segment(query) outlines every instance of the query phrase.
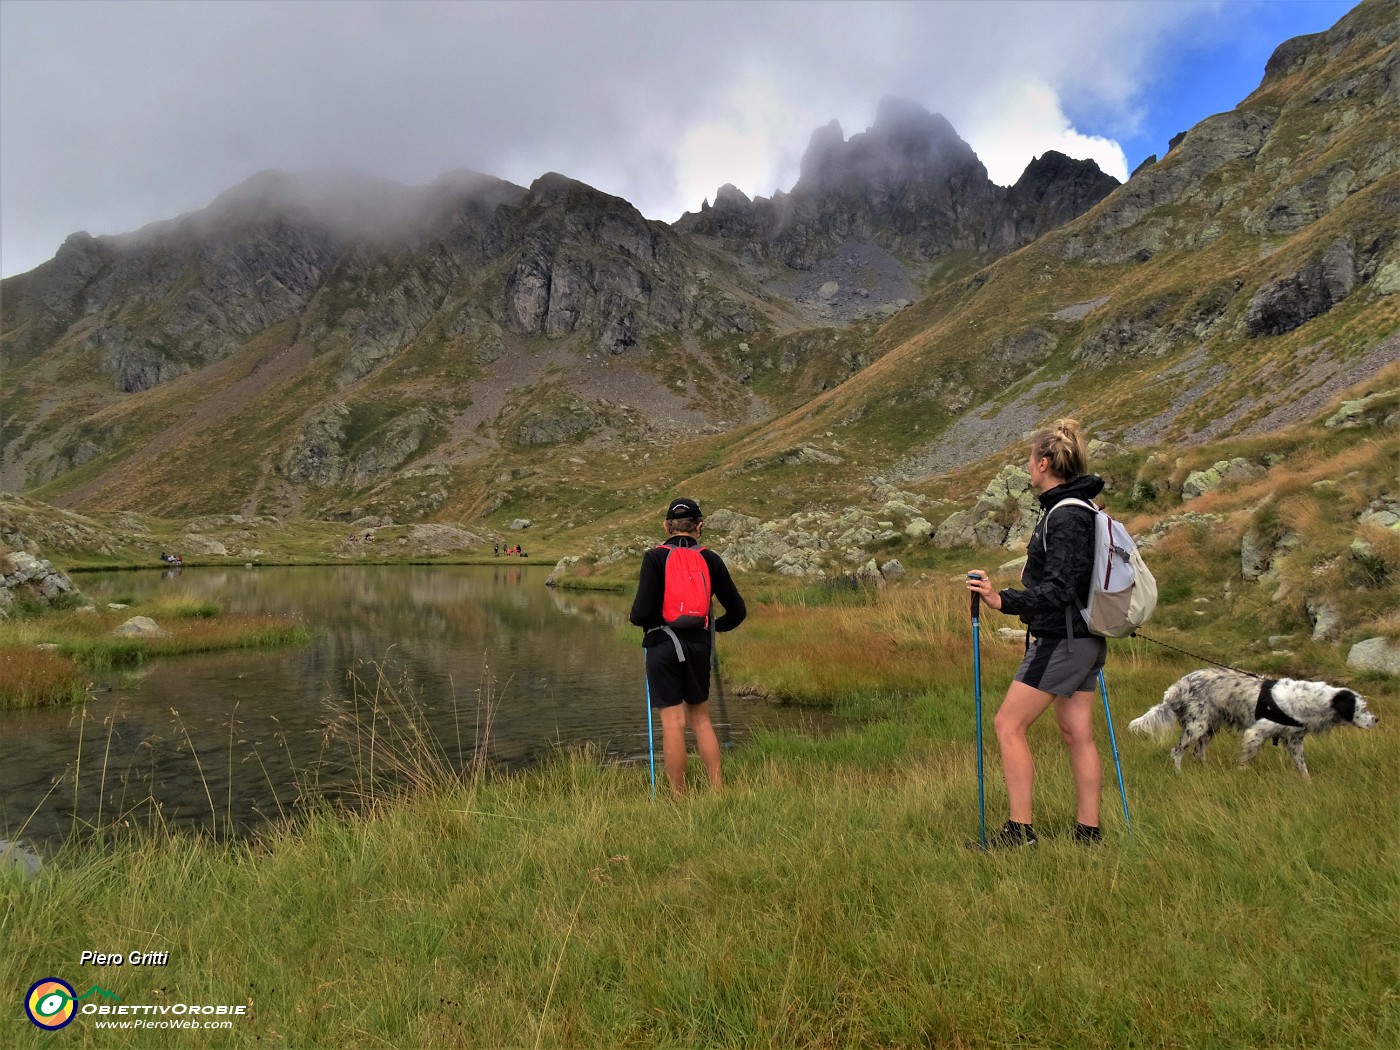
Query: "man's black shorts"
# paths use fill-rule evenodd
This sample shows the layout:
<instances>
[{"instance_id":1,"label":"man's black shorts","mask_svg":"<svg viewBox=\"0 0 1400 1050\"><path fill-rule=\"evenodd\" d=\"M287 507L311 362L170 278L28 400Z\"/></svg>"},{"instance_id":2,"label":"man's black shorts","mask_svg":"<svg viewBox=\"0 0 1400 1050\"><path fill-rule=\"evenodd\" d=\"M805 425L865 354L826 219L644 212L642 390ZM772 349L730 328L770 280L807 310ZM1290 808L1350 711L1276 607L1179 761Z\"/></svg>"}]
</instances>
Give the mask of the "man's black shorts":
<instances>
[{"instance_id":1,"label":"man's black shorts","mask_svg":"<svg viewBox=\"0 0 1400 1050\"><path fill-rule=\"evenodd\" d=\"M665 636L662 644L654 644L644 649L650 706L655 709L671 707L684 703L698 704L708 701L710 674L710 648L708 644L697 644L681 641L686 657L684 662L680 661L670 637Z\"/></svg>"}]
</instances>

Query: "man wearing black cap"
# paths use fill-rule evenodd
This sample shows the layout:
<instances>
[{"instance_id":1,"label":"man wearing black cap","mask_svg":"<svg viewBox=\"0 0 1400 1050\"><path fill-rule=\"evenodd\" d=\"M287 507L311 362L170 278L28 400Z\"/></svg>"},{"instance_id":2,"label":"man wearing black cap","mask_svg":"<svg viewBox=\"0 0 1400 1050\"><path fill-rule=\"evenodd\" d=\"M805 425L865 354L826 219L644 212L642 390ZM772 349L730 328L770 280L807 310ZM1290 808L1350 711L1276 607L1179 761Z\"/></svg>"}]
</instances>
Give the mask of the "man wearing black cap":
<instances>
[{"instance_id":1,"label":"man wearing black cap","mask_svg":"<svg viewBox=\"0 0 1400 1050\"><path fill-rule=\"evenodd\" d=\"M663 525L668 540L644 554L630 622L643 628L650 705L661 713L664 765L674 794L684 793L686 761L685 726L690 726L712 787L717 790L721 784L719 744L708 713L708 704L712 631L731 631L746 618L746 607L721 557L699 544L704 518L696 501L679 497L670 503ZM711 598L718 598L725 613L712 621ZM684 551L673 565L667 566L676 551ZM679 608L689 600L691 609Z\"/></svg>"}]
</instances>

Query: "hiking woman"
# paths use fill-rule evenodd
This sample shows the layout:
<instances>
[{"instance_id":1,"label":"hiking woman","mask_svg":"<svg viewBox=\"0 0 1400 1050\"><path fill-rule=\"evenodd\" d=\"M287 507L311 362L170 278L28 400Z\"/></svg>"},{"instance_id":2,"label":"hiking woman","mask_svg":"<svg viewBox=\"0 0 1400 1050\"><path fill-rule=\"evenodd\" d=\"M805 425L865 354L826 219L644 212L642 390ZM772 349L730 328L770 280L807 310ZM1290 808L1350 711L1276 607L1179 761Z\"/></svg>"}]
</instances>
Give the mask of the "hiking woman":
<instances>
[{"instance_id":1,"label":"hiking woman","mask_svg":"<svg viewBox=\"0 0 1400 1050\"><path fill-rule=\"evenodd\" d=\"M630 623L644 628L645 663L651 707L661 713L664 766L674 795L684 793L687 756L684 730L690 725L712 789L721 787L720 746L708 713L711 646L711 599L717 597L725 613L713 621L714 631L725 632L736 628L746 618L746 606L720 556L699 544L704 521L698 503L682 498L671 501L663 525L668 540L644 553Z\"/></svg>"},{"instance_id":2,"label":"hiking woman","mask_svg":"<svg viewBox=\"0 0 1400 1050\"><path fill-rule=\"evenodd\" d=\"M1091 502L1103 488L1103 479L1087 473L1087 449L1077 421L1062 419L1032 435L1029 462L1030 483L1039 496L1042 513L1030 540L1021 589L995 590L985 571L969 572L968 586L990 608L1018 616L1028 627L1029 646L994 720L1009 800L1010 818L1001 830L987 837L988 848L1035 846L1037 841L1032 818L1034 766L1027 735L1030 725L1053 704L1062 739L1068 749L1077 802L1076 842L1100 842L1099 816L1102 770L1092 731L1093 689L1106 655L1106 639L1091 634L1078 610L1088 601L1093 569L1095 522L1089 509L1072 504L1050 513L1062 499L1075 498Z\"/></svg>"}]
</instances>

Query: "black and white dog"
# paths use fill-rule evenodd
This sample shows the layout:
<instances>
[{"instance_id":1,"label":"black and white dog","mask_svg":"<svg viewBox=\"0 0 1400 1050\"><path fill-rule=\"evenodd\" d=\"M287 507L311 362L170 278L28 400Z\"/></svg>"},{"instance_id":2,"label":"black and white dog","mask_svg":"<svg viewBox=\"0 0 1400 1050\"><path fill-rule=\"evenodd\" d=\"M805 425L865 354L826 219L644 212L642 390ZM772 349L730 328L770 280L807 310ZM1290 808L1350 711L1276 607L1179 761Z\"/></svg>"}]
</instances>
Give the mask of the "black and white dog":
<instances>
[{"instance_id":1,"label":"black and white dog","mask_svg":"<svg viewBox=\"0 0 1400 1050\"><path fill-rule=\"evenodd\" d=\"M1129 723L1129 730L1160 734L1180 724L1181 738L1171 753L1178 771L1187 748L1194 748L1195 757L1204 762L1204 749L1215 732L1226 727L1244 731L1239 765L1247 764L1267 739L1279 740L1288 748L1297 769L1305 778L1309 776L1303 753L1303 736L1346 724L1368 730L1379 722L1358 693L1321 682L1261 679L1226 670L1198 670L1181 678L1166 690L1162 702Z\"/></svg>"}]
</instances>

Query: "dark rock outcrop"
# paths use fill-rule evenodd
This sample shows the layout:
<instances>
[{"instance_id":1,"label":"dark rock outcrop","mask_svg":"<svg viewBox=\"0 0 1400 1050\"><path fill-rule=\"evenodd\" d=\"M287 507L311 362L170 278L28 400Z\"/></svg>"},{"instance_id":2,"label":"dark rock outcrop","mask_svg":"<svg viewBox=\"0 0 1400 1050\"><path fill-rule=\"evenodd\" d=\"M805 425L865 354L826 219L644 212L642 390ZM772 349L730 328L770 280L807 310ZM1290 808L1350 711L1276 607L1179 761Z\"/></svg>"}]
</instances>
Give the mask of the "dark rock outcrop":
<instances>
[{"instance_id":1,"label":"dark rock outcrop","mask_svg":"<svg viewBox=\"0 0 1400 1050\"><path fill-rule=\"evenodd\" d=\"M1356 251L1348 237L1334 242L1321 257L1308 260L1297 272L1265 283L1252 299L1245 317L1245 332L1252 337L1283 334L1326 312L1349 296L1357 283Z\"/></svg>"}]
</instances>

